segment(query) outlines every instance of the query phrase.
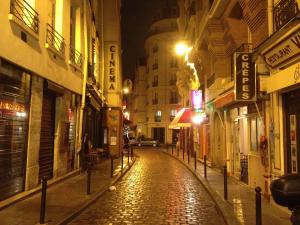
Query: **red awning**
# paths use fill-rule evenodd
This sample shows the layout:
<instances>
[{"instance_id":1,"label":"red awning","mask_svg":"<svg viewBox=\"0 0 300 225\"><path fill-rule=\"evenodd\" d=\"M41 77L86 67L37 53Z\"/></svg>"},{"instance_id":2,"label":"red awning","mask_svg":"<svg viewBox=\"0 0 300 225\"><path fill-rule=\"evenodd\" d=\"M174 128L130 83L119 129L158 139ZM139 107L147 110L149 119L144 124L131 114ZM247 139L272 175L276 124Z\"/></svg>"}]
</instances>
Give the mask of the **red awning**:
<instances>
[{"instance_id":1,"label":"red awning","mask_svg":"<svg viewBox=\"0 0 300 225\"><path fill-rule=\"evenodd\" d=\"M189 108L182 108L175 116L175 117L169 125L169 128L172 129L177 129L181 127L191 127L192 119L194 112Z\"/></svg>"}]
</instances>

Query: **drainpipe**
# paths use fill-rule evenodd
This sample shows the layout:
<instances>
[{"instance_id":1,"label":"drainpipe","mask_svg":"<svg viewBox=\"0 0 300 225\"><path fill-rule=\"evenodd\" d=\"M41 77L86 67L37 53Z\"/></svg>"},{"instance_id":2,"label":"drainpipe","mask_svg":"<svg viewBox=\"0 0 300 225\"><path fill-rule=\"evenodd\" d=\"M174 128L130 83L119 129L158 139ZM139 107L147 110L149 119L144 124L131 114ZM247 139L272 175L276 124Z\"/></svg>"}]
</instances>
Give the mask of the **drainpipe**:
<instances>
[{"instance_id":1,"label":"drainpipe","mask_svg":"<svg viewBox=\"0 0 300 225\"><path fill-rule=\"evenodd\" d=\"M78 146L80 150L82 147L82 142L83 122L83 118L85 105L86 99L86 87L87 77L88 57L89 57L88 52L88 46L87 27L87 2L85 1L83 1L83 33L84 39L83 37L84 45L84 59L83 72L82 91L82 96L80 109L79 124L79 135L78 133L79 139L79 144Z\"/></svg>"}]
</instances>

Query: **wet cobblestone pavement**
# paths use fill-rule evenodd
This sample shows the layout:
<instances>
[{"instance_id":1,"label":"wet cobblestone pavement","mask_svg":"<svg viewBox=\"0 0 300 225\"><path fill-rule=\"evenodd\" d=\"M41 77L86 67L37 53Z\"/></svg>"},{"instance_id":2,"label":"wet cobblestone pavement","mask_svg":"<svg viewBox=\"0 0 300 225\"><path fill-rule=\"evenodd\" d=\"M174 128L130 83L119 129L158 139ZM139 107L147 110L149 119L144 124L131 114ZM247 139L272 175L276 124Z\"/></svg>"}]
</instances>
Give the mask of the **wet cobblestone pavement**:
<instances>
[{"instance_id":1,"label":"wet cobblestone pavement","mask_svg":"<svg viewBox=\"0 0 300 225\"><path fill-rule=\"evenodd\" d=\"M107 192L94 204L77 217L71 224L75 225L124 224L187 224L210 225L225 225L222 216L218 214L214 203L196 178L180 163L174 159L156 150L141 150L135 152L140 156L131 170L123 178L117 185L115 191Z\"/></svg>"}]
</instances>

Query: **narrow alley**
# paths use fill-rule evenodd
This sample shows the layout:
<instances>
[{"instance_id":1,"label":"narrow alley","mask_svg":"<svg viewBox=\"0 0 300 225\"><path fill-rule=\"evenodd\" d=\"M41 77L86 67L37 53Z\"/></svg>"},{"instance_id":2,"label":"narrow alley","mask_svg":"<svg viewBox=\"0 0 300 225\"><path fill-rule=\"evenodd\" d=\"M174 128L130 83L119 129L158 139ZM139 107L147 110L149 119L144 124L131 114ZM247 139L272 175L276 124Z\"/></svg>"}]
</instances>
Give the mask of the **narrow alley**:
<instances>
[{"instance_id":1,"label":"narrow alley","mask_svg":"<svg viewBox=\"0 0 300 225\"><path fill-rule=\"evenodd\" d=\"M143 149L137 152L139 157L132 169L123 178L116 186L116 190L107 192L93 205L71 223L74 225L115 224L190 224L217 225L221 225L225 224L214 203L199 181L182 164L156 149Z\"/></svg>"}]
</instances>

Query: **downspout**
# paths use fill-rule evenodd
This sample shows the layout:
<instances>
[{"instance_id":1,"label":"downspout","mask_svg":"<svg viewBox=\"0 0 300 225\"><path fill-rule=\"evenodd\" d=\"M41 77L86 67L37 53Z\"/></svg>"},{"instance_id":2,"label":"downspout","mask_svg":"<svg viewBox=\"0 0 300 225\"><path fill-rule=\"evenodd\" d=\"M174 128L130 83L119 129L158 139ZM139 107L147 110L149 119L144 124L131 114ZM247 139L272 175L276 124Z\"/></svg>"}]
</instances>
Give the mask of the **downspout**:
<instances>
[{"instance_id":1,"label":"downspout","mask_svg":"<svg viewBox=\"0 0 300 225\"><path fill-rule=\"evenodd\" d=\"M88 49L87 25L87 12L86 1L83 1L83 23L84 49L84 58L83 73L82 92L82 96L80 110L79 125L80 123L79 130L79 149L83 148L82 147L82 143L83 123L83 119L85 106L86 98L86 87L87 77L88 57Z\"/></svg>"}]
</instances>

